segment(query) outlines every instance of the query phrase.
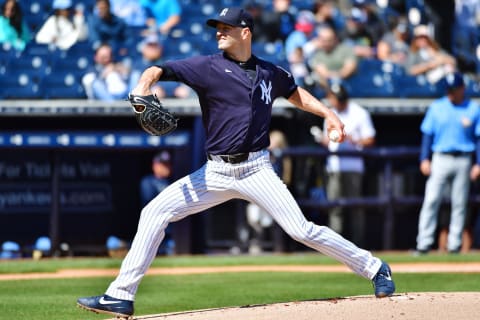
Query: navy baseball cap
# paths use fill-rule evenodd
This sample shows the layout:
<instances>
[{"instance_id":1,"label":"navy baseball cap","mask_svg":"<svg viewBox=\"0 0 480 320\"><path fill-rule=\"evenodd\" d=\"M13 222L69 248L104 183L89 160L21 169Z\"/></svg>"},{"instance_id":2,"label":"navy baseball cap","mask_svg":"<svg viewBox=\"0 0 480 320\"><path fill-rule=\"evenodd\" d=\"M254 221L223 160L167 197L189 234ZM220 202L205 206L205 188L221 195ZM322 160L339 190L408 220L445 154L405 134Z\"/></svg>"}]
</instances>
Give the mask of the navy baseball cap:
<instances>
[{"instance_id":1,"label":"navy baseball cap","mask_svg":"<svg viewBox=\"0 0 480 320\"><path fill-rule=\"evenodd\" d=\"M344 102L349 99L349 94L346 88L342 84L338 83L334 83L330 85L328 89L328 93L333 94L340 102Z\"/></svg>"},{"instance_id":2,"label":"navy baseball cap","mask_svg":"<svg viewBox=\"0 0 480 320\"><path fill-rule=\"evenodd\" d=\"M465 85L462 73L456 72L455 73L451 73L445 76L444 81L445 87L447 91L461 87Z\"/></svg>"},{"instance_id":3,"label":"navy baseball cap","mask_svg":"<svg viewBox=\"0 0 480 320\"><path fill-rule=\"evenodd\" d=\"M170 163L171 159L170 153L167 151L162 151L155 155L152 161L156 163Z\"/></svg>"},{"instance_id":4,"label":"navy baseball cap","mask_svg":"<svg viewBox=\"0 0 480 320\"><path fill-rule=\"evenodd\" d=\"M241 8L231 7L233 8L223 8L220 12L217 18L209 19L206 23L208 26L216 28L216 27L219 22L236 27L246 28L247 26L252 32L254 25L253 18L249 12Z\"/></svg>"}]
</instances>

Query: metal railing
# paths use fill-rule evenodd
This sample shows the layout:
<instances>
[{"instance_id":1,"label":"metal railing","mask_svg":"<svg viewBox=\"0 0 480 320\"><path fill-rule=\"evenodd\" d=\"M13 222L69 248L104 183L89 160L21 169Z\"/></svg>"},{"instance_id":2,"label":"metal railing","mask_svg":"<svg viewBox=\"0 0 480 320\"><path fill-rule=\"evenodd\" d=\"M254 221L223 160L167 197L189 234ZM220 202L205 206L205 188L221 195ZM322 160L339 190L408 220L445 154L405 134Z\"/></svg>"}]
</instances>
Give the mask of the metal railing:
<instances>
[{"instance_id":1,"label":"metal railing","mask_svg":"<svg viewBox=\"0 0 480 320\"><path fill-rule=\"evenodd\" d=\"M396 209L405 206L418 206L422 204L423 200L423 195L396 195L393 184L394 166L397 161L408 159L412 160L418 159L420 148L416 147L401 146L395 147L377 147L356 151L346 151L330 152L325 148L320 147L289 147L283 151L282 157L299 158L313 157L323 161L328 156L333 154L337 155L362 157L367 160L368 158L382 161L383 180L381 186L383 194L375 196L366 196L358 198L343 198L335 200L323 200L308 198L298 198L297 201L302 209L312 209L320 211L327 211L327 209L339 206L350 208L355 207L371 208L376 207L384 210L383 237L383 250L389 250L394 249L394 232ZM476 206L480 206L480 196L472 194L470 197L470 205ZM450 200L444 200L446 204Z\"/></svg>"}]
</instances>

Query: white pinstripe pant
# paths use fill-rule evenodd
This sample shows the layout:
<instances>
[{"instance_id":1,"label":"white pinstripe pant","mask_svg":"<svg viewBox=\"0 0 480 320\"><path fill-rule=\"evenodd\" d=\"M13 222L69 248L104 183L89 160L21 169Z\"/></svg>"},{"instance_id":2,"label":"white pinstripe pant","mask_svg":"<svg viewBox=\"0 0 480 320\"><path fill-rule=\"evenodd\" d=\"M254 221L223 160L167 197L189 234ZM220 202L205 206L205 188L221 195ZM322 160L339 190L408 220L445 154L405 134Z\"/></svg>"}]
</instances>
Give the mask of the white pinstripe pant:
<instances>
[{"instance_id":1,"label":"white pinstripe pant","mask_svg":"<svg viewBox=\"0 0 480 320\"><path fill-rule=\"evenodd\" d=\"M369 252L360 248L325 226L319 226L306 220L295 200L285 185L274 171L270 163L268 151L250 152L249 160L238 164L229 164L219 160L209 160L202 168L170 185L147 205L142 211L137 232L129 252L123 262L118 276L110 285L106 294L120 299L133 300L140 282L156 255L159 246L164 236L164 231L169 223L176 221L234 198L240 198L257 204L272 215L276 222L294 239L312 248L345 264L356 273L371 280L381 266L381 261Z\"/></svg>"}]
</instances>

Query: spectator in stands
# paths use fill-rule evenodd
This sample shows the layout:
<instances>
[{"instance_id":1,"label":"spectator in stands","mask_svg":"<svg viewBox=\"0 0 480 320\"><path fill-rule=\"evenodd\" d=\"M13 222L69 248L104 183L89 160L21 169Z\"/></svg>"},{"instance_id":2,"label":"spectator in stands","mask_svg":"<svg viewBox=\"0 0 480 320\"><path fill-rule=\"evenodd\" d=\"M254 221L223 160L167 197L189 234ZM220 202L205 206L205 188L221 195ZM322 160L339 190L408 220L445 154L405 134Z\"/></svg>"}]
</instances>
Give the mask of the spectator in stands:
<instances>
[{"instance_id":1,"label":"spectator in stands","mask_svg":"<svg viewBox=\"0 0 480 320\"><path fill-rule=\"evenodd\" d=\"M323 26L318 32L318 36L312 41L315 43L316 49L309 60L308 63L313 73L314 78L321 88L327 88L329 83L334 82L340 82L347 79L355 73L358 64L356 55L347 44L340 42L335 32L332 28Z\"/></svg>"},{"instance_id":2,"label":"spectator in stands","mask_svg":"<svg viewBox=\"0 0 480 320\"><path fill-rule=\"evenodd\" d=\"M154 65L159 65L163 62L162 58L163 48L160 38L157 34L149 34L140 45L140 50L142 55L141 59L134 59L129 81L130 91L134 87L140 78L142 72L148 67ZM186 98L193 94L193 91L187 86L181 83L172 81L172 82L157 82L152 89L152 92L156 94L158 98L173 97L182 98Z\"/></svg>"},{"instance_id":3,"label":"spectator in stands","mask_svg":"<svg viewBox=\"0 0 480 320\"><path fill-rule=\"evenodd\" d=\"M353 9L355 8L359 10L361 14L365 16L365 20L364 27L368 35L371 40L373 45L377 46L376 45L381 38L385 32L385 26L383 20L378 13L378 7L375 0L353 0Z\"/></svg>"},{"instance_id":4,"label":"spectator in stands","mask_svg":"<svg viewBox=\"0 0 480 320\"><path fill-rule=\"evenodd\" d=\"M315 16L316 24L319 26L327 25L334 29L338 33L342 32L345 27L345 18L341 12L335 5L334 0L315 0L313 7L313 12Z\"/></svg>"},{"instance_id":5,"label":"spectator in stands","mask_svg":"<svg viewBox=\"0 0 480 320\"><path fill-rule=\"evenodd\" d=\"M167 187L171 184L172 170L171 154L165 150L156 154L153 158L151 167L152 173L145 176L141 179L140 186L140 190L141 206L144 207L154 198ZM159 253L164 254L174 254L174 243L171 232L171 228L170 226L165 229L165 239L159 249Z\"/></svg>"},{"instance_id":6,"label":"spectator in stands","mask_svg":"<svg viewBox=\"0 0 480 320\"><path fill-rule=\"evenodd\" d=\"M78 41L86 40L88 35L88 29L86 24L84 15L82 10L74 10L72 7L72 0L54 0L52 6L54 14L50 16L42 26L36 35L35 39L37 43L44 44L52 44L63 50L67 50Z\"/></svg>"},{"instance_id":7,"label":"spectator in stands","mask_svg":"<svg viewBox=\"0 0 480 320\"><path fill-rule=\"evenodd\" d=\"M147 27L147 18L145 9L138 0L111 0L111 10L113 14L123 20L128 26L133 27Z\"/></svg>"},{"instance_id":8,"label":"spectator in stands","mask_svg":"<svg viewBox=\"0 0 480 320\"><path fill-rule=\"evenodd\" d=\"M120 18L111 13L110 0L96 0L94 12L88 17L88 34L89 40L93 45L96 48L105 43L108 43L117 53L117 50L121 56L127 55L128 51L127 47L131 46L135 39L129 39L127 27L126 23Z\"/></svg>"},{"instance_id":9,"label":"spectator in stands","mask_svg":"<svg viewBox=\"0 0 480 320\"><path fill-rule=\"evenodd\" d=\"M429 107L420 127L422 134L420 161L420 170L423 175L428 176L426 184L424 201L420 212L417 239L417 252L426 254L432 247L437 224L438 211L443 197L445 187L449 184L451 188L451 212L447 248L449 252L455 253L459 252L462 242L462 233L465 221L470 187L470 180L477 180L480 175L480 148L478 148L478 141L480 137L480 109L479 105L465 96L465 86L462 73L452 73L445 77L446 96L434 101ZM471 165L476 152L476 162Z\"/></svg>"},{"instance_id":10,"label":"spectator in stands","mask_svg":"<svg viewBox=\"0 0 480 320\"><path fill-rule=\"evenodd\" d=\"M151 18L147 19L147 24L153 31L158 32L163 35L168 35L173 27L180 23L181 19L182 8L181 7L177 0L141 0L140 4L146 9L147 15Z\"/></svg>"},{"instance_id":11,"label":"spectator in stands","mask_svg":"<svg viewBox=\"0 0 480 320\"><path fill-rule=\"evenodd\" d=\"M94 57L95 64L93 68L83 76L82 81L86 94L89 99L96 99L106 101L112 101L121 99L125 99L128 93L128 84L129 70L123 63L114 61L112 47L106 43L96 49Z\"/></svg>"},{"instance_id":12,"label":"spectator in stands","mask_svg":"<svg viewBox=\"0 0 480 320\"><path fill-rule=\"evenodd\" d=\"M256 0L246 0L243 5L243 6L252 16L255 27L252 34L252 40L255 42L266 42L268 37L268 32L267 28L263 25L263 18L264 6Z\"/></svg>"},{"instance_id":13,"label":"spectator in stands","mask_svg":"<svg viewBox=\"0 0 480 320\"><path fill-rule=\"evenodd\" d=\"M15 0L5 0L1 6L0 27L0 43L10 46L17 50L21 51L24 50L26 45L31 38L30 31L26 22L23 16L20 4Z\"/></svg>"},{"instance_id":14,"label":"spectator in stands","mask_svg":"<svg viewBox=\"0 0 480 320\"><path fill-rule=\"evenodd\" d=\"M346 24L346 28L343 37L345 43L352 47L356 56L360 58L371 58L375 55L376 49L375 51L374 40L372 36L367 29L367 14L362 10L356 7L352 7L350 15L347 19Z\"/></svg>"},{"instance_id":15,"label":"spectator in stands","mask_svg":"<svg viewBox=\"0 0 480 320\"><path fill-rule=\"evenodd\" d=\"M303 10L297 16L297 18L294 31L290 33L285 42L285 51L292 75L294 76L295 80L298 85L305 86L305 78L309 76L309 71L306 64L303 52L303 46L314 37L315 21L315 16L311 11Z\"/></svg>"},{"instance_id":16,"label":"spectator in stands","mask_svg":"<svg viewBox=\"0 0 480 320\"><path fill-rule=\"evenodd\" d=\"M279 42L283 45L288 35L293 31L296 22L295 16L289 11L291 2L290 0L272 0L272 10L263 9L261 17L262 25L262 29L258 31L262 32L262 34L257 34L256 41L265 42ZM255 29L259 28L257 25Z\"/></svg>"},{"instance_id":17,"label":"spectator in stands","mask_svg":"<svg viewBox=\"0 0 480 320\"><path fill-rule=\"evenodd\" d=\"M331 152L353 150L361 150L373 146L375 142L376 131L373 124L371 117L367 110L354 101L350 100L348 92L344 86L340 84L332 84L327 91L327 98L328 102L335 112L345 125L345 130L348 138L342 143L333 142L328 137L326 128L328 124L324 123L324 135L321 143L327 147ZM327 196L329 200L336 200L340 198L360 198L363 194L363 177L365 170L365 166L363 157L330 155L327 159L326 170L328 174L327 185ZM365 247L365 212L360 208L351 209L350 222L353 242L360 243ZM335 207L329 211L329 226L338 233L344 234L346 230L345 221L345 210L340 207Z\"/></svg>"},{"instance_id":18,"label":"spectator in stands","mask_svg":"<svg viewBox=\"0 0 480 320\"><path fill-rule=\"evenodd\" d=\"M397 64L401 66L405 66L409 52L409 40L408 23L404 17L395 17L392 18L390 31L386 33L378 43L377 46L377 58L383 61L391 62Z\"/></svg>"},{"instance_id":19,"label":"spectator in stands","mask_svg":"<svg viewBox=\"0 0 480 320\"><path fill-rule=\"evenodd\" d=\"M415 76L420 75L425 75L427 79L430 83L435 84L447 74L452 73L456 68L456 62L454 58L445 51L441 49L437 42L431 38L429 30L426 25L418 25L414 30L409 53L405 67L408 73Z\"/></svg>"}]
</instances>

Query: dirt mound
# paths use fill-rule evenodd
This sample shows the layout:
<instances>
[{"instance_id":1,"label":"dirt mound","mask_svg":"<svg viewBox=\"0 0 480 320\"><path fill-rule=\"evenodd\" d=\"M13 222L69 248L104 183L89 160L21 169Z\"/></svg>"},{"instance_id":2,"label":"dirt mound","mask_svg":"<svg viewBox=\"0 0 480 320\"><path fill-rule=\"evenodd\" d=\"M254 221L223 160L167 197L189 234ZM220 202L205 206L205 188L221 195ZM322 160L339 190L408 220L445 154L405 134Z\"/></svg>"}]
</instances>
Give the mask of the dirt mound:
<instances>
[{"instance_id":1,"label":"dirt mound","mask_svg":"<svg viewBox=\"0 0 480 320\"><path fill-rule=\"evenodd\" d=\"M478 307L480 303L480 292L434 292L432 293L409 293L397 294L389 298L379 299L372 296L359 296L343 298L295 302L213 309L135 317L135 319L164 320L243 320L247 319L262 320L300 320L323 319L335 320L346 319L398 319L413 320L417 319L428 320L465 320L478 319Z\"/></svg>"}]
</instances>

